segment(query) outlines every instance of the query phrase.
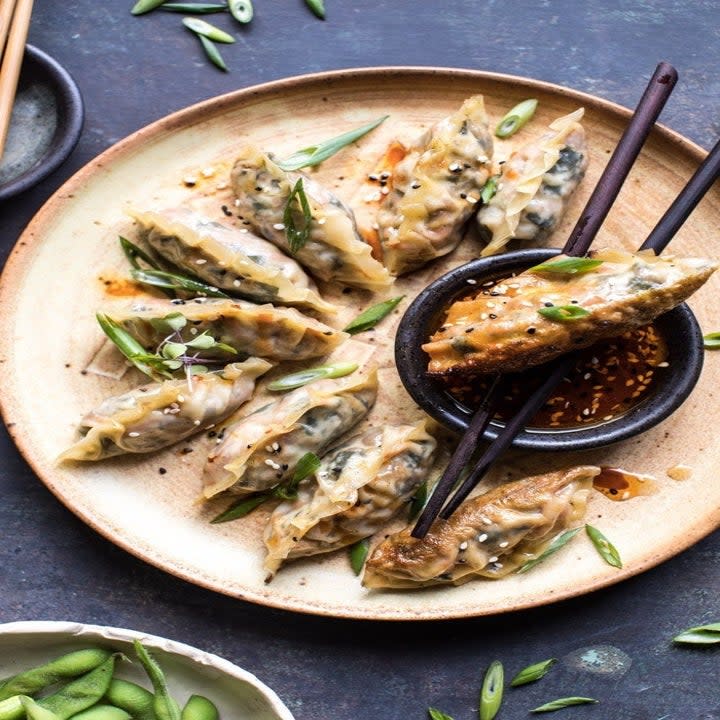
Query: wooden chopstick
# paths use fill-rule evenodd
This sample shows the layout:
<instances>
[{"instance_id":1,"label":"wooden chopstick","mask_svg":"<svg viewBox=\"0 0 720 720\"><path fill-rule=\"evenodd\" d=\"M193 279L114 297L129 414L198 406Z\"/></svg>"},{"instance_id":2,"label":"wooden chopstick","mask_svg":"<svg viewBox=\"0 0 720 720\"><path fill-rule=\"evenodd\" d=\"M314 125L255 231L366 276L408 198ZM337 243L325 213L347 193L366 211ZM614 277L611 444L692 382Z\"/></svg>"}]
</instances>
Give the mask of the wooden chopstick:
<instances>
[{"instance_id":1,"label":"wooden chopstick","mask_svg":"<svg viewBox=\"0 0 720 720\"><path fill-rule=\"evenodd\" d=\"M479 409L473 417L469 426L411 533L414 537L423 538L438 515L448 518L472 490L527 423L542 406L554 388L571 368L576 359L575 352L555 360L546 379L502 430L476 463L447 505L443 508L462 470L469 461L482 434L492 419L497 402L501 396L502 382L496 378ZM657 67L645 90L632 117L564 247L563 253L575 256L584 255L588 250L618 194L648 135L677 82L677 71L669 63L661 62Z\"/></svg>"},{"instance_id":2,"label":"wooden chopstick","mask_svg":"<svg viewBox=\"0 0 720 720\"><path fill-rule=\"evenodd\" d=\"M26 41L32 12L33 0L15 0L6 41L2 49L2 63L0 67L0 159L3 153L11 118L13 105L24 54ZM1 17L4 19L8 7L13 6L13 0L4 0L4 5ZM0 37L4 42L5 38Z\"/></svg>"}]
</instances>

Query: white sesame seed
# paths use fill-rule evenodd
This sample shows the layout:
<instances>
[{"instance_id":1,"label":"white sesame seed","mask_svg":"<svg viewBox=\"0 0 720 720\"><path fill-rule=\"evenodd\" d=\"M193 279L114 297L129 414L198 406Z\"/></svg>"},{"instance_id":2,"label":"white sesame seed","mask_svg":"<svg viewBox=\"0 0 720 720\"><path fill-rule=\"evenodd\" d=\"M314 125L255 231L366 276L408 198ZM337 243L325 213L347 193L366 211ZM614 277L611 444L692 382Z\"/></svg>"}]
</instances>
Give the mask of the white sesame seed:
<instances>
[{"instance_id":1,"label":"white sesame seed","mask_svg":"<svg viewBox=\"0 0 720 720\"><path fill-rule=\"evenodd\" d=\"M379 201L382 195L378 192L374 192L365 196L364 200L369 203Z\"/></svg>"},{"instance_id":2,"label":"white sesame seed","mask_svg":"<svg viewBox=\"0 0 720 720\"><path fill-rule=\"evenodd\" d=\"M477 280L471 278L471 279L466 280L467 284L473 285L475 285L477 284Z\"/></svg>"},{"instance_id":3,"label":"white sesame seed","mask_svg":"<svg viewBox=\"0 0 720 720\"><path fill-rule=\"evenodd\" d=\"M468 543L466 540L459 545L459 550L463 551L467 549L468 545Z\"/></svg>"},{"instance_id":4,"label":"white sesame seed","mask_svg":"<svg viewBox=\"0 0 720 720\"><path fill-rule=\"evenodd\" d=\"M483 524L487 525L488 526L492 525L492 521L488 518L487 517L483 517L482 520Z\"/></svg>"},{"instance_id":5,"label":"white sesame seed","mask_svg":"<svg viewBox=\"0 0 720 720\"><path fill-rule=\"evenodd\" d=\"M283 230L286 228L285 227L284 223L274 223L272 227L277 230Z\"/></svg>"},{"instance_id":6,"label":"white sesame seed","mask_svg":"<svg viewBox=\"0 0 720 720\"><path fill-rule=\"evenodd\" d=\"M235 199L234 204L237 208L238 207L241 205L241 200L239 199Z\"/></svg>"},{"instance_id":7,"label":"white sesame seed","mask_svg":"<svg viewBox=\"0 0 720 720\"><path fill-rule=\"evenodd\" d=\"M655 367L668 367L669 365L669 363L665 361L660 363Z\"/></svg>"},{"instance_id":8,"label":"white sesame seed","mask_svg":"<svg viewBox=\"0 0 720 720\"><path fill-rule=\"evenodd\" d=\"M483 533L478 536L478 542L485 542L488 538L488 534L484 533Z\"/></svg>"},{"instance_id":9,"label":"white sesame seed","mask_svg":"<svg viewBox=\"0 0 720 720\"><path fill-rule=\"evenodd\" d=\"M135 431L133 431L128 433L129 437L136 437L140 436L140 433Z\"/></svg>"},{"instance_id":10,"label":"white sesame seed","mask_svg":"<svg viewBox=\"0 0 720 720\"><path fill-rule=\"evenodd\" d=\"M183 183L187 185L195 185L197 182L197 178L194 176L192 176L188 175L190 176L185 176L183 179Z\"/></svg>"},{"instance_id":11,"label":"white sesame seed","mask_svg":"<svg viewBox=\"0 0 720 720\"><path fill-rule=\"evenodd\" d=\"M198 259L194 262L198 265L202 265L207 263L207 260L205 259L199 258L201 259Z\"/></svg>"},{"instance_id":12,"label":"white sesame seed","mask_svg":"<svg viewBox=\"0 0 720 720\"><path fill-rule=\"evenodd\" d=\"M197 419L193 421L193 424L196 426L200 425L201 421L198 419Z\"/></svg>"},{"instance_id":13,"label":"white sesame seed","mask_svg":"<svg viewBox=\"0 0 720 720\"><path fill-rule=\"evenodd\" d=\"M205 167L201 172L202 175L207 178L212 176L215 172L215 169L211 167Z\"/></svg>"},{"instance_id":14,"label":"white sesame seed","mask_svg":"<svg viewBox=\"0 0 720 720\"><path fill-rule=\"evenodd\" d=\"M583 379L587 380L591 378L591 372L590 374L589 372L584 374Z\"/></svg>"},{"instance_id":15,"label":"white sesame seed","mask_svg":"<svg viewBox=\"0 0 720 720\"><path fill-rule=\"evenodd\" d=\"M239 279L235 279L233 282L233 286L235 287L239 287L241 285L241 281Z\"/></svg>"},{"instance_id":16,"label":"white sesame seed","mask_svg":"<svg viewBox=\"0 0 720 720\"><path fill-rule=\"evenodd\" d=\"M191 327L190 329L190 333L191 335L195 335L198 333L198 329L195 327Z\"/></svg>"},{"instance_id":17,"label":"white sesame seed","mask_svg":"<svg viewBox=\"0 0 720 720\"><path fill-rule=\"evenodd\" d=\"M228 187L228 183L224 181L217 184L216 187L217 190L223 190L227 188Z\"/></svg>"},{"instance_id":18,"label":"white sesame seed","mask_svg":"<svg viewBox=\"0 0 720 720\"><path fill-rule=\"evenodd\" d=\"M493 556L489 558L488 562L491 563L495 563L498 561L498 557L497 556Z\"/></svg>"},{"instance_id":19,"label":"white sesame seed","mask_svg":"<svg viewBox=\"0 0 720 720\"><path fill-rule=\"evenodd\" d=\"M501 569L503 568L503 564L499 562L496 562L494 563L495 569Z\"/></svg>"},{"instance_id":20,"label":"white sesame seed","mask_svg":"<svg viewBox=\"0 0 720 720\"><path fill-rule=\"evenodd\" d=\"M503 541L498 544L499 547L504 548L508 547L509 543L509 541Z\"/></svg>"},{"instance_id":21,"label":"white sesame seed","mask_svg":"<svg viewBox=\"0 0 720 720\"><path fill-rule=\"evenodd\" d=\"M322 217L324 218L318 218L317 220L317 224L320 225L324 225L326 222L326 218Z\"/></svg>"},{"instance_id":22,"label":"white sesame seed","mask_svg":"<svg viewBox=\"0 0 720 720\"><path fill-rule=\"evenodd\" d=\"M480 198L469 195L468 196L466 199L469 204L474 204L478 202L479 199Z\"/></svg>"},{"instance_id":23,"label":"white sesame seed","mask_svg":"<svg viewBox=\"0 0 720 720\"><path fill-rule=\"evenodd\" d=\"M383 195L388 195L389 193L389 188L385 186L380 189L380 193Z\"/></svg>"},{"instance_id":24,"label":"white sesame seed","mask_svg":"<svg viewBox=\"0 0 720 720\"><path fill-rule=\"evenodd\" d=\"M280 448L280 446L278 442L274 442L272 445L272 450L276 452L279 452Z\"/></svg>"},{"instance_id":25,"label":"white sesame seed","mask_svg":"<svg viewBox=\"0 0 720 720\"><path fill-rule=\"evenodd\" d=\"M182 395L178 395L177 400L178 403L182 403L185 402L185 397Z\"/></svg>"},{"instance_id":26,"label":"white sesame seed","mask_svg":"<svg viewBox=\"0 0 720 720\"><path fill-rule=\"evenodd\" d=\"M273 452L272 451L272 446L270 445L266 445L265 447L265 451L269 453Z\"/></svg>"}]
</instances>

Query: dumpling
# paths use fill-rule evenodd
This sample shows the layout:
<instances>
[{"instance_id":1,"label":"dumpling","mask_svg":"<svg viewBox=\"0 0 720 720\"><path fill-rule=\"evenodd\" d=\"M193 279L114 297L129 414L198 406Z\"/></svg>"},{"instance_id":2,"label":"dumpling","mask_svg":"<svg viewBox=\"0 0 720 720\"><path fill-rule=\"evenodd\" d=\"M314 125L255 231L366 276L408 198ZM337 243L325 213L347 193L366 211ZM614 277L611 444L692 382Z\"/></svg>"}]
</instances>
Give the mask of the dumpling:
<instances>
[{"instance_id":1,"label":"dumpling","mask_svg":"<svg viewBox=\"0 0 720 720\"><path fill-rule=\"evenodd\" d=\"M306 306L322 312L335 312L336 308L318 295L314 285L296 262L282 253L273 245L245 229L238 229L207 218L183 207L143 212L131 210L129 214L141 224L141 239L158 255L173 266L233 295L238 295L255 302L271 302L276 304Z\"/></svg>"},{"instance_id":2,"label":"dumpling","mask_svg":"<svg viewBox=\"0 0 720 720\"><path fill-rule=\"evenodd\" d=\"M372 588L416 588L439 584L461 584L476 577L495 579L503 577L539 555L556 535L583 517L592 480L601 471L598 467L582 466L567 470L539 475L502 485L484 494L466 499L448 520L437 519L423 540L412 537L408 528L383 540L372 552L366 564L363 585Z\"/></svg>"},{"instance_id":3,"label":"dumpling","mask_svg":"<svg viewBox=\"0 0 720 720\"><path fill-rule=\"evenodd\" d=\"M206 331L216 340L235 348L240 356L257 356L277 360L298 360L321 356L330 352L346 338L347 334L332 328L291 308L277 308L271 305L256 305L245 301L209 298L198 298L186 301L146 297L104 305L102 311L136 338L147 350L153 350L167 337L172 334L172 330L164 320L168 315L182 315L188 320L187 325L180 332L179 342L191 340L194 335ZM211 350L203 352L203 356L225 360L229 357L225 351Z\"/></svg>"},{"instance_id":4,"label":"dumpling","mask_svg":"<svg viewBox=\"0 0 720 720\"><path fill-rule=\"evenodd\" d=\"M226 419L252 396L257 378L267 372L272 366L269 362L255 357L242 362L228 365L221 371L192 376L190 383L186 378L147 384L121 395L109 398L82 419L79 430L83 437L60 456L59 461L75 460L82 461L99 460L125 453L148 453L162 449Z\"/></svg>"},{"instance_id":5,"label":"dumpling","mask_svg":"<svg viewBox=\"0 0 720 720\"><path fill-rule=\"evenodd\" d=\"M268 489L289 478L301 457L309 452L320 454L337 438L358 423L369 411L375 401L377 390L377 372L373 371L366 375L358 377L354 375L339 379L328 379L313 383L290 392L270 404L242 417L221 431L222 440L210 454L203 475L204 497L210 498L223 491L243 495Z\"/></svg>"},{"instance_id":6,"label":"dumpling","mask_svg":"<svg viewBox=\"0 0 720 720\"><path fill-rule=\"evenodd\" d=\"M482 189L490 176L493 145L488 126L483 97L479 95L467 99L456 113L440 121L412 147L406 157L396 165L389 186L390 190L378 210L378 223L385 264L393 275L400 275L416 269L433 259L451 252L460 241L462 226L474 211Z\"/></svg>"},{"instance_id":7,"label":"dumpling","mask_svg":"<svg viewBox=\"0 0 720 720\"><path fill-rule=\"evenodd\" d=\"M512 238L540 242L549 234L562 218L570 197L584 175L588 161L585 133L580 121L585 111L581 109L555 120L544 135L514 151L503 165L496 193L476 216L481 235L488 243L480 255L487 256L500 252Z\"/></svg>"},{"instance_id":8,"label":"dumpling","mask_svg":"<svg viewBox=\"0 0 720 720\"><path fill-rule=\"evenodd\" d=\"M442 325L422 348L430 357L428 373L438 375L468 372L512 372L543 363L571 350L587 347L599 340L617 336L630 329L644 325L683 301L704 284L719 265L715 261L696 258L658 257L651 251L632 253L610 248L591 252L592 259L602 261L596 268L577 274L529 269L507 281L485 289L473 297L452 304ZM547 261L546 265L563 260L563 255ZM547 317L554 312L560 317Z\"/></svg>"},{"instance_id":9,"label":"dumpling","mask_svg":"<svg viewBox=\"0 0 720 720\"><path fill-rule=\"evenodd\" d=\"M399 512L408 502L425 479L432 463L436 442L426 431L424 422L413 425L374 427L342 443L321 459L322 463L315 476L302 482L296 500L283 502L273 511L265 531L265 542L268 552L264 567L273 574L285 560L328 552L354 543L375 533Z\"/></svg>"},{"instance_id":10,"label":"dumpling","mask_svg":"<svg viewBox=\"0 0 720 720\"><path fill-rule=\"evenodd\" d=\"M312 217L308 241L293 256L317 278L372 290L384 289L392 282L384 266L372 257L371 248L359 236L352 213L339 199L312 179L299 173L285 172L273 162L271 158L254 146L246 146L236 161L231 174L232 187L237 197L236 206L243 217L252 224L259 233L286 252L290 252L284 225L284 213L287 202L298 179L302 177L304 191L310 207ZM304 227L304 220L300 211L294 211L295 220L299 227Z\"/></svg>"}]
</instances>

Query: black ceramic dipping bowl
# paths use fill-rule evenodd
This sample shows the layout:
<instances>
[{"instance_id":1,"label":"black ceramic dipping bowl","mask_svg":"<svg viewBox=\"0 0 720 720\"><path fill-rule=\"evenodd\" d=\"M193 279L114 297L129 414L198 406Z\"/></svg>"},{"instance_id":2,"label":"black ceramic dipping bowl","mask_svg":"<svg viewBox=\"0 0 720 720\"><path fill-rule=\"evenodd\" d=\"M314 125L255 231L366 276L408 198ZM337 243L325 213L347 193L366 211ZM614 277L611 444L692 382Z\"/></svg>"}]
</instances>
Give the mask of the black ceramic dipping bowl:
<instances>
[{"instance_id":1,"label":"black ceramic dipping bowl","mask_svg":"<svg viewBox=\"0 0 720 720\"><path fill-rule=\"evenodd\" d=\"M72 77L57 61L31 45L26 45L25 52L16 94L11 123L3 156L0 160L0 201L25 191L53 172L68 157L80 137L83 121L83 105L80 93Z\"/></svg>"},{"instance_id":2,"label":"black ceramic dipping bowl","mask_svg":"<svg viewBox=\"0 0 720 720\"><path fill-rule=\"evenodd\" d=\"M559 249L531 249L475 260L448 272L433 282L419 294L404 314L396 333L395 352L396 365L405 388L422 409L440 423L455 431L465 432L472 417L473 409L465 407L449 394L441 382L427 375L428 357L420 347L439 325L443 314L455 298L468 292L472 287L468 280L485 281L505 278L560 254ZM703 364L703 346L702 333L692 312L684 303L655 320L655 325L667 342L669 368L655 382L654 391L623 415L606 422L569 429L525 429L515 439L512 446L534 450L583 450L599 447L626 439L651 428L670 415L688 396L698 380ZM493 420L484 434L486 441L495 439L504 424Z\"/></svg>"}]
</instances>

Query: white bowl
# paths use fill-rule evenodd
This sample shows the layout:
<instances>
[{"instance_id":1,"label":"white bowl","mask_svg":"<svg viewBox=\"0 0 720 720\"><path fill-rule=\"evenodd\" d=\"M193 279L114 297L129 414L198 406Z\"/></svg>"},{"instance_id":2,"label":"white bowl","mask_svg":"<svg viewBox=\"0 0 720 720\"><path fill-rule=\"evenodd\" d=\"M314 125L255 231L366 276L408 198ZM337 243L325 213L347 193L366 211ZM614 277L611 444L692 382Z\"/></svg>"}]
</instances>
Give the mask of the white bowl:
<instances>
[{"instance_id":1,"label":"white bowl","mask_svg":"<svg viewBox=\"0 0 720 720\"><path fill-rule=\"evenodd\" d=\"M209 698L217 705L222 720L294 720L293 716L274 692L250 673L219 657L178 642L130 630L68 622L30 621L0 624L0 678L9 676L21 671L44 663L63 654L82 647L99 646L120 651L134 659L133 640L138 639L150 650L165 672L170 690L181 705L193 694L200 694ZM118 676L150 688L149 682L139 663L118 663L116 672Z\"/></svg>"}]
</instances>

